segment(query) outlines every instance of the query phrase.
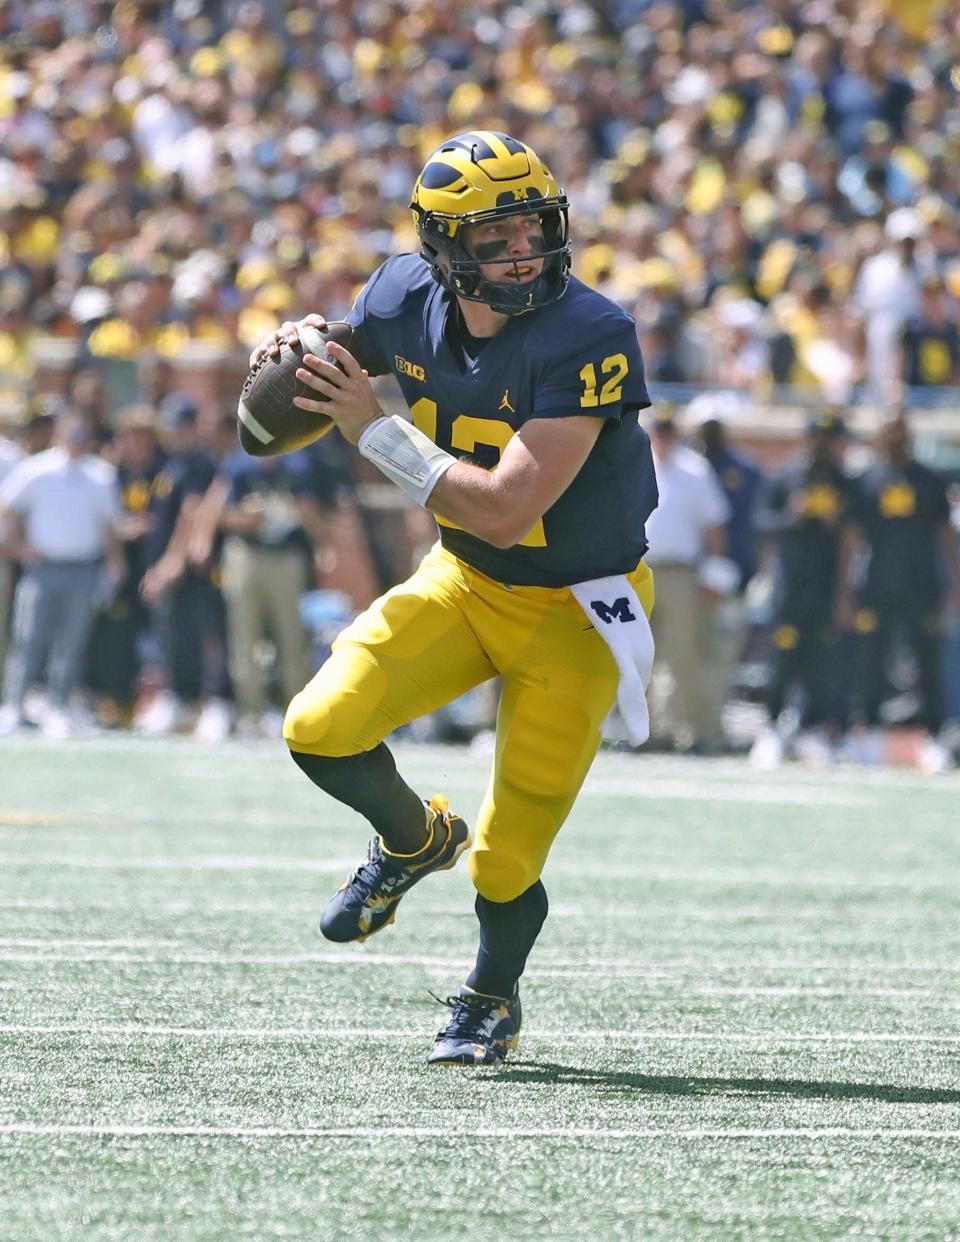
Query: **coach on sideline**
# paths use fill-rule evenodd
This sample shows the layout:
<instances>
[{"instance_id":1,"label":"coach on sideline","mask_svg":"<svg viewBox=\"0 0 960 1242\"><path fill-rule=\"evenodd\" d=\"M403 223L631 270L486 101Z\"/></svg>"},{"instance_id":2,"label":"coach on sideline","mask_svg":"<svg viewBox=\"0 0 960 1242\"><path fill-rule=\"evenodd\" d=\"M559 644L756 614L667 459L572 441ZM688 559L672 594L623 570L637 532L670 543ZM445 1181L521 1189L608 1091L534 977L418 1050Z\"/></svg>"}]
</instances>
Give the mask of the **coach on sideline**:
<instances>
[{"instance_id":1,"label":"coach on sideline","mask_svg":"<svg viewBox=\"0 0 960 1242\"><path fill-rule=\"evenodd\" d=\"M0 486L0 518L11 528L13 553L24 569L14 597L13 640L7 673L6 704L0 715L0 731L9 731L22 723L25 692L46 677L50 708L44 722L45 733L64 737L72 730L68 710L70 698L79 682L87 638L97 600L106 585L122 581L124 561L116 527L121 510L113 467L91 454L92 431L85 417L68 410L58 417L54 447L18 464Z\"/></svg>"},{"instance_id":2,"label":"coach on sideline","mask_svg":"<svg viewBox=\"0 0 960 1242\"><path fill-rule=\"evenodd\" d=\"M726 527L732 509L707 459L683 443L670 412L658 412L651 425L651 440L660 500L646 525L650 547L646 559L656 573L657 605L651 618L657 653L651 707L653 737L669 737L678 749L699 751L713 744L709 704L703 673L717 598L731 594L740 583L735 563L727 559ZM657 683L664 664L668 668L674 686L664 700Z\"/></svg>"}]
</instances>

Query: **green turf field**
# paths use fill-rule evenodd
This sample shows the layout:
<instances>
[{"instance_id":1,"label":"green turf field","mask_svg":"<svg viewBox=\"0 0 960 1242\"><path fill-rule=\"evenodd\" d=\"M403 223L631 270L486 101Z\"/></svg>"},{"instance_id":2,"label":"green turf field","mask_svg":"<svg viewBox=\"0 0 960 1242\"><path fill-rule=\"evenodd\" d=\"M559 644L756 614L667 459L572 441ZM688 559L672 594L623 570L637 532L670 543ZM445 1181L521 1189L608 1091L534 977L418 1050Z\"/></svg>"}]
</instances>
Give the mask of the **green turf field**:
<instances>
[{"instance_id":1,"label":"green turf field","mask_svg":"<svg viewBox=\"0 0 960 1242\"><path fill-rule=\"evenodd\" d=\"M429 994L454 991L470 963L476 931L466 867L431 879L404 901L396 925L364 947L327 945L316 933L317 912L364 849L361 821L314 792L280 747L95 740L57 746L19 737L0 746L0 1242L138 1238L166 1242L224 1239L526 1239L957 1238L960 1219L960 779L873 772L750 774L744 764L601 755L544 875L553 908L523 987L526 1020L520 1053L499 1071L428 1070L421 1060L444 1013ZM467 817L478 808L486 766L458 749L396 747L401 766L425 795L442 788Z\"/></svg>"}]
</instances>

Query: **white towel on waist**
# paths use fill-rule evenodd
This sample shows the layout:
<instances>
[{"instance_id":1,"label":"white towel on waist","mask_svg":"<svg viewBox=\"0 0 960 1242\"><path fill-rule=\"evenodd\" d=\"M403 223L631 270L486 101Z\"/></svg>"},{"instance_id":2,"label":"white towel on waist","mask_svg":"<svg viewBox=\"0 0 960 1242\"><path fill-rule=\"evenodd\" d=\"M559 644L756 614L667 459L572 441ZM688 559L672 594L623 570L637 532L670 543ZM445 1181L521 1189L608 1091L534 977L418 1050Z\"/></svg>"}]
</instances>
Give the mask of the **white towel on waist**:
<instances>
[{"instance_id":1,"label":"white towel on waist","mask_svg":"<svg viewBox=\"0 0 960 1242\"><path fill-rule=\"evenodd\" d=\"M610 648L619 670L618 702L621 716L633 745L640 745L648 739L650 730L646 690L651 678L654 655L653 634L646 614L634 588L625 575L614 575L574 584L570 589L588 618Z\"/></svg>"}]
</instances>

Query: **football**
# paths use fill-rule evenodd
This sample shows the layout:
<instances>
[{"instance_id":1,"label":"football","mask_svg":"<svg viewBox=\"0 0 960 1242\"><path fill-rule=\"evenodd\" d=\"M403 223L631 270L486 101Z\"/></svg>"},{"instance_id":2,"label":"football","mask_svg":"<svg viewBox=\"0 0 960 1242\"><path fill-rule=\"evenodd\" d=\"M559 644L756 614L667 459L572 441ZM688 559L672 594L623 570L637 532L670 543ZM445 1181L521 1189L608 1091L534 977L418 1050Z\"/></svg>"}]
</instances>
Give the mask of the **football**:
<instances>
[{"instance_id":1,"label":"football","mask_svg":"<svg viewBox=\"0 0 960 1242\"><path fill-rule=\"evenodd\" d=\"M283 342L278 357L264 354L248 374L242 388L237 409L239 440L245 451L252 456L271 456L294 451L313 442L330 430L334 424L328 417L293 405L294 397L305 396L321 400L318 393L297 379L295 374L305 354L327 357L326 340L332 340L349 349L352 337L352 328L344 322L331 322L322 329L305 325L299 330L300 342L295 348Z\"/></svg>"}]
</instances>

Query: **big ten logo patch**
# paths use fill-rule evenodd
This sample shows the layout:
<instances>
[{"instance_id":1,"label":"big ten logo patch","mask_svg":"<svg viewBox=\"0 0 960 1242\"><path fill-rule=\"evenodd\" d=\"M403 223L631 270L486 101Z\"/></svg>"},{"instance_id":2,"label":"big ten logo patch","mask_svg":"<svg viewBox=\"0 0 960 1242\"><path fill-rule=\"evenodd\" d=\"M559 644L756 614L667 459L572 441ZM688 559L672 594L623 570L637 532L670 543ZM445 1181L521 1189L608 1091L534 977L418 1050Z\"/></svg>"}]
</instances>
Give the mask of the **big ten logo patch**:
<instances>
[{"instance_id":1,"label":"big ten logo patch","mask_svg":"<svg viewBox=\"0 0 960 1242\"><path fill-rule=\"evenodd\" d=\"M421 382L425 380L425 370L420 364L413 363L398 355L395 355L395 366L397 371Z\"/></svg>"}]
</instances>

